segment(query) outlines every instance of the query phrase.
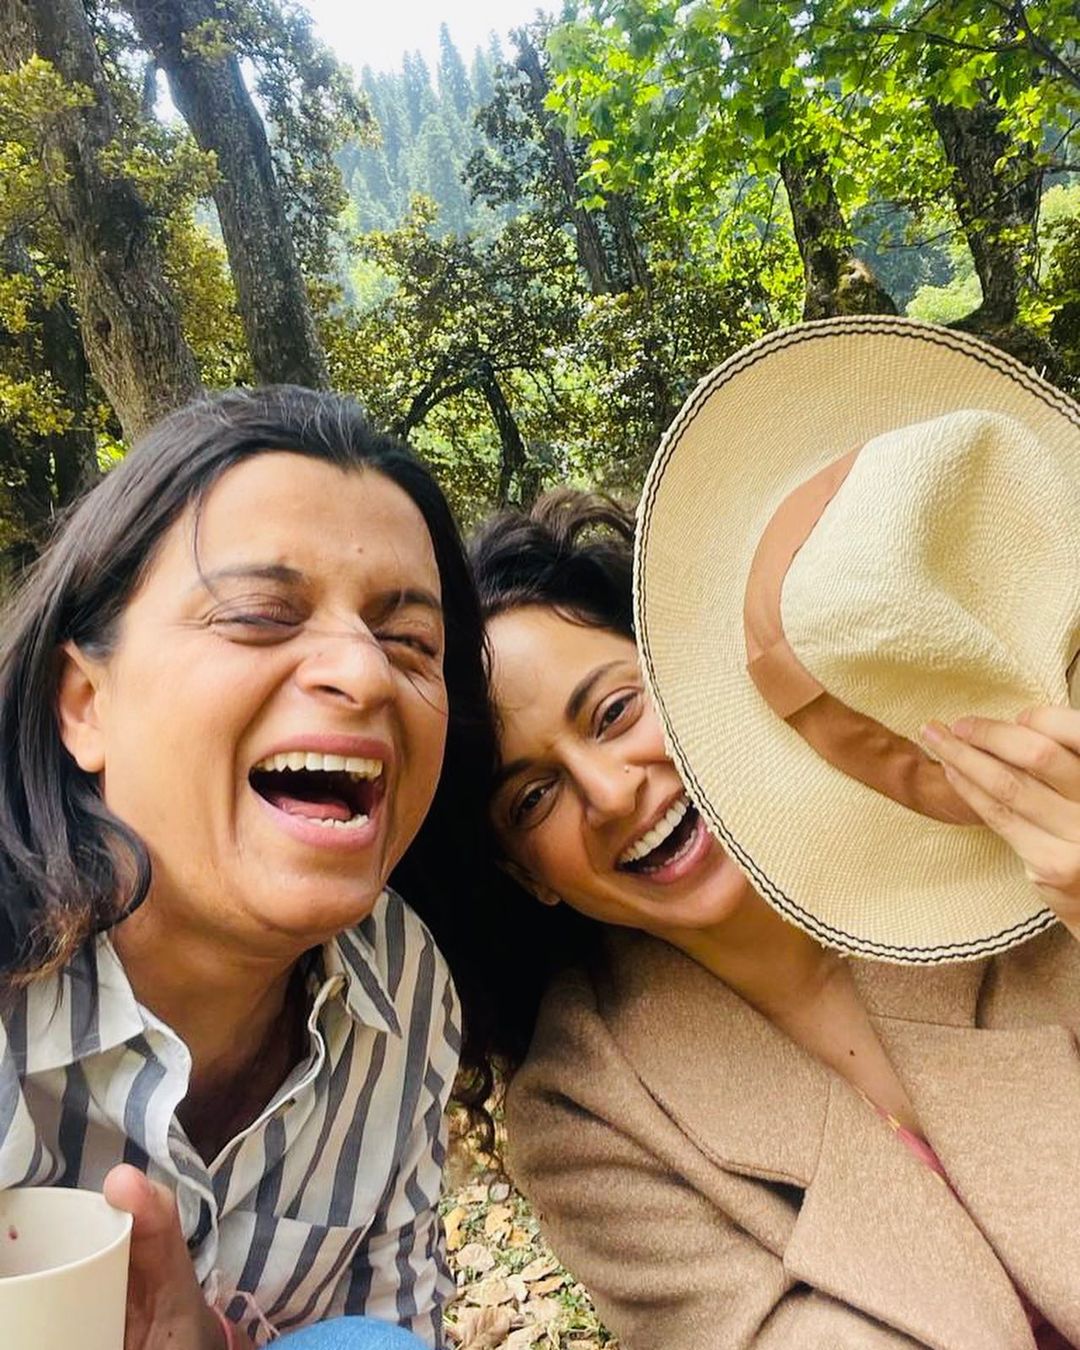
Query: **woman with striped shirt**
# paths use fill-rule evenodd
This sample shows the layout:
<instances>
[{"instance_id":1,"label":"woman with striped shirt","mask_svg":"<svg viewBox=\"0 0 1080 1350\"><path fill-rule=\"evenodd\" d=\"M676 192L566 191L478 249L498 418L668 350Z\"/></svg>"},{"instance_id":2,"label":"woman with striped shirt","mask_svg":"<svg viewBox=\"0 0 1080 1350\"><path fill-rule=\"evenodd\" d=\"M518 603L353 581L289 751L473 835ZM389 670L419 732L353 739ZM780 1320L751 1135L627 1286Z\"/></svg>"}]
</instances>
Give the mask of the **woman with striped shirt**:
<instances>
[{"instance_id":1,"label":"woman with striped shirt","mask_svg":"<svg viewBox=\"0 0 1080 1350\"><path fill-rule=\"evenodd\" d=\"M52 1185L98 1188L134 1217L125 1350L239 1350L283 1334L296 1348L441 1346L441 1307L449 1291L436 1206L444 1145L443 1118L461 1047L459 1005L444 961L419 913L440 933L471 903L492 740L486 712L479 615L450 511L428 472L400 445L370 430L355 405L331 395L281 387L199 401L163 419L76 509L4 618L0 670L0 944L4 992L0 1038L0 1187Z\"/></svg>"}]
</instances>

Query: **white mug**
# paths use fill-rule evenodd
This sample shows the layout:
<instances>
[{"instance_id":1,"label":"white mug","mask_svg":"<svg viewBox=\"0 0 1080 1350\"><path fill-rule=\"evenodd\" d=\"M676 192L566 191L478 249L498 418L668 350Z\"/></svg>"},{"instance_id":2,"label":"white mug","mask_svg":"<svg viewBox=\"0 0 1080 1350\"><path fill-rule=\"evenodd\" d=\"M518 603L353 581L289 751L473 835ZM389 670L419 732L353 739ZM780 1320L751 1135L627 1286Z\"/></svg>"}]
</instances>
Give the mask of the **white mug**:
<instances>
[{"instance_id":1,"label":"white mug","mask_svg":"<svg viewBox=\"0 0 1080 1350\"><path fill-rule=\"evenodd\" d=\"M0 1342L6 1350L123 1350L131 1216L110 1206L99 1193L74 1189L41 1187L0 1191Z\"/></svg>"}]
</instances>

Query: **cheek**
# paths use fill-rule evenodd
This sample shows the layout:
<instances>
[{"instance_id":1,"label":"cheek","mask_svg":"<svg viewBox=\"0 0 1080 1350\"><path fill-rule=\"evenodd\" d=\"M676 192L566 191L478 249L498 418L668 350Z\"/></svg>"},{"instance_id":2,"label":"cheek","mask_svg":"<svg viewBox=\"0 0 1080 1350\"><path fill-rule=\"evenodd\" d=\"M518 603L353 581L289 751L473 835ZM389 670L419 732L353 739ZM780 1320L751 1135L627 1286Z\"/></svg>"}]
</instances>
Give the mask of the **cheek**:
<instances>
[{"instance_id":1,"label":"cheek","mask_svg":"<svg viewBox=\"0 0 1080 1350\"><path fill-rule=\"evenodd\" d=\"M580 833L574 826L570 813L560 804L555 807L545 821L529 832L524 843L518 850L520 864L535 878L558 889L560 885L568 886L589 869L589 862L582 843Z\"/></svg>"},{"instance_id":2,"label":"cheek","mask_svg":"<svg viewBox=\"0 0 1080 1350\"><path fill-rule=\"evenodd\" d=\"M406 766L408 777L403 785L405 795L414 809L426 811L433 797L443 765L448 726L444 691L435 690L420 692L411 689L409 696L409 729Z\"/></svg>"}]
</instances>

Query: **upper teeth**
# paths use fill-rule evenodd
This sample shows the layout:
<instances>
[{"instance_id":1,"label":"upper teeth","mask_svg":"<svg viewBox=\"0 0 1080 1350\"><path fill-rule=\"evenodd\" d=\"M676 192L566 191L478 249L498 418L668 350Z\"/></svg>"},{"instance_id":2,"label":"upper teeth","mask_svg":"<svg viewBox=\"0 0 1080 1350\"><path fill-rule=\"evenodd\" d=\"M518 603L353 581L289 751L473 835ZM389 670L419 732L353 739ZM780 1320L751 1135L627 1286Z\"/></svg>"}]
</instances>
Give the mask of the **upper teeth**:
<instances>
[{"instance_id":1,"label":"upper teeth","mask_svg":"<svg viewBox=\"0 0 1080 1350\"><path fill-rule=\"evenodd\" d=\"M661 819L639 839L625 850L618 858L618 864L624 864L634 862L644 857L651 852L670 836L689 809L689 800L683 796L671 806Z\"/></svg>"},{"instance_id":2,"label":"upper teeth","mask_svg":"<svg viewBox=\"0 0 1080 1350\"><path fill-rule=\"evenodd\" d=\"M272 772L305 770L309 772L344 772L354 779L375 779L381 775L384 766L381 760L304 751L277 752L256 764L256 770Z\"/></svg>"}]
</instances>

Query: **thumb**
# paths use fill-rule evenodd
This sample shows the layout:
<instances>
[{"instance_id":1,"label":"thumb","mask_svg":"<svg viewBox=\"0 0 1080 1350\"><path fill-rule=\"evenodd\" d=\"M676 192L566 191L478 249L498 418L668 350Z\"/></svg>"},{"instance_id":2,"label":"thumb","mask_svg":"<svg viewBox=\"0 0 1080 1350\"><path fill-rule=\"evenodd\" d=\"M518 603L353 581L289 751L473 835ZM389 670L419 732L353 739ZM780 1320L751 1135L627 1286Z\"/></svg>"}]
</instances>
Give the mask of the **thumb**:
<instances>
[{"instance_id":1,"label":"thumb","mask_svg":"<svg viewBox=\"0 0 1080 1350\"><path fill-rule=\"evenodd\" d=\"M132 1215L132 1260L139 1260L176 1258L177 1247L186 1254L175 1198L167 1187L148 1178L138 1169L128 1164L122 1164L112 1168L104 1180L103 1193L108 1203Z\"/></svg>"}]
</instances>

